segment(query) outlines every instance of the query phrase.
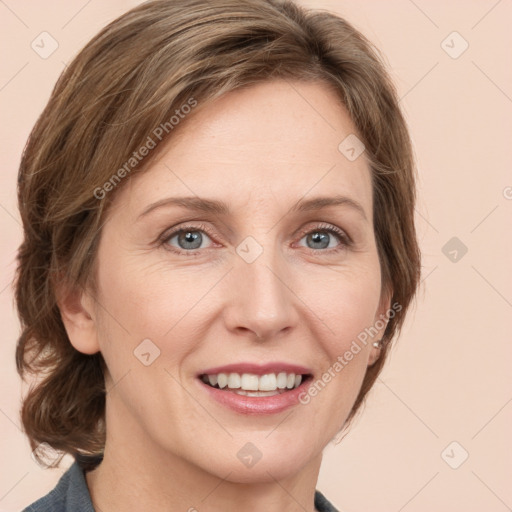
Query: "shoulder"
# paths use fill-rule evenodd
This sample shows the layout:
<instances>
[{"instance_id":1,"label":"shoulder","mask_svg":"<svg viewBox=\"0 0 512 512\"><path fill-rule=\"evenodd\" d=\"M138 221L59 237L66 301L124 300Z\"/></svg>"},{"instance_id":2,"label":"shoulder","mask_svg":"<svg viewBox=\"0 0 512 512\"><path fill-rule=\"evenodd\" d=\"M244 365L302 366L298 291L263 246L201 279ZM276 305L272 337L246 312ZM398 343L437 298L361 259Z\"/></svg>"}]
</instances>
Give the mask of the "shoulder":
<instances>
[{"instance_id":1,"label":"shoulder","mask_svg":"<svg viewBox=\"0 0 512 512\"><path fill-rule=\"evenodd\" d=\"M62 476L56 486L49 493L27 507L21 512L66 512L70 511L77 512L94 512L83 470L75 461L70 467Z\"/></svg>"},{"instance_id":2,"label":"shoulder","mask_svg":"<svg viewBox=\"0 0 512 512\"><path fill-rule=\"evenodd\" d=\"M314 500L315 509L319 512L339 512L325 497L320 491L316 490Z\"/></svg>"}]
</instances>

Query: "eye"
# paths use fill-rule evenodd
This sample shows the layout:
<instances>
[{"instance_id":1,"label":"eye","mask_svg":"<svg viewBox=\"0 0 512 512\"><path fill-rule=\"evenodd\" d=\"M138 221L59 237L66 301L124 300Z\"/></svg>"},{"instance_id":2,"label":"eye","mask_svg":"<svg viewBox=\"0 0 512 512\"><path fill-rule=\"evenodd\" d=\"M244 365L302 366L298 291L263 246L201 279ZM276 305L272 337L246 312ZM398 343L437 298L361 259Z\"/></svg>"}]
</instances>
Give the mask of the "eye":
<instances>
[{"instance_id":1,"label":"eye","mask_svg":"<svg viewBox=\"0 0 512 512\"><path fill-rule=\"evenodd\" d=\"M325 252L335 252L343 249L350 245L351 245L351 240L345 232L335 226L329 225L320 225L313 229L302 233L303 235L302 239L306 238L306 247L307 247L313 250L320 250L329 249Z\"/></svg>"},{"instance_id":2,"label":"eye","mask_svg":"<svg viewBox=\"0 0 512 512\"><path fill-rule=\"evenodd\" d=\"M207 228L204 226L196 227L198 226L183 226L167 235L166 233L162 239L162 244L168 245L168 248L178 253L183 253L196 254L192 251L203 249L202 244L206 239L210 239Z\"/></svg>"}]
</instances>

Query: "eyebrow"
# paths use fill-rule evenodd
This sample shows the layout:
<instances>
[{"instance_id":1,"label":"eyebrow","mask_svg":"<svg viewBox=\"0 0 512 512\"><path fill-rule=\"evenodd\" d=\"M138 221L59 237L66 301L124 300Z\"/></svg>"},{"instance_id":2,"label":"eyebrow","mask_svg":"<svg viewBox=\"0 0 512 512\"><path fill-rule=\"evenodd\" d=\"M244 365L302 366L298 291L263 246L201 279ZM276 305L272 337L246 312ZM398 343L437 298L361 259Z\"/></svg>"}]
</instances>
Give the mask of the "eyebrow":
<instances>
[{"instance_id":1,"label":"eyebrow","mask_svg":"<svg viewBox=\"0 0 512 512\"><path fill-rule=\"evenodd\" d=\"M231 213L229 207L225 202L218 200L190 196L188 197L175 197L165 198L149 205L137 218L137 220L155 210L167 206L177 206L198 212L211 213L221 216L227 216ZM349 207L360 214L364 220L368 220L363 206L358 202L348 197L339 195L333 196L320 196L309 199L300 199L290 210L290 212L296 212L317 211L329 207L342 205Z\"/></svg>"}]
</instances>

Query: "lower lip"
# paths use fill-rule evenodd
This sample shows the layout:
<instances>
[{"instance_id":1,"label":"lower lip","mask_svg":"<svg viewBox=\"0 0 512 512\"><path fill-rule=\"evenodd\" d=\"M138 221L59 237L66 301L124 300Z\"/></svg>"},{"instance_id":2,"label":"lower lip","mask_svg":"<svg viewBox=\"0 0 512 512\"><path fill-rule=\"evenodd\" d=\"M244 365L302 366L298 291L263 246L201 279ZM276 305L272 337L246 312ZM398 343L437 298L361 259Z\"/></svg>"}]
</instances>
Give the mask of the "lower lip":
<instances>
[{"instance_id":1,"label":"lower lip","mask_svg":"<svg viewBox=\"0 0 512 512\"><path fill-rule=\"evenodd\" d=\"M301 383L298 387L279 394L266 397L253 397L241 395L231 391L225 391L208 385L200 379L197 380L201 386L209 395L212 398L224 406L238 413L245 414L258 414L262 415L279 413L291 407L300 403L298 398L300 394L304 392L309 385L311 378L309 377Z\"/></svg>"}]
</instances>

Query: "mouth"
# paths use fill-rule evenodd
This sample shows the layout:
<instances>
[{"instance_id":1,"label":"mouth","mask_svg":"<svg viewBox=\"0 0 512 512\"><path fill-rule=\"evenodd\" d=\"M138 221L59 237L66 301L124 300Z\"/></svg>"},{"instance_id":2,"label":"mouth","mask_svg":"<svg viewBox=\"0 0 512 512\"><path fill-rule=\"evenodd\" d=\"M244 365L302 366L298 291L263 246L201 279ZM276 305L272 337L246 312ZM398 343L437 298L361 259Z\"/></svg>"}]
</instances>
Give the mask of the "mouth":
<instances>
[{"instance_id":1,"label":"mouth","mask_svg":"<svg viewBox=\"0 0 512 512\"><path fill-rule=\"evenodd\" d=\"M250 362L229 364L203 370L195 376L200 388L210 400L238 414L249 415L260 415L277 414L300 404L300 397L310 385L313 380L313 373L311 369L304 366L289 363L284 362L271 362L264 364L255 364Z\"/></svg>"},{"instance_id":2,"label":"mouth","mask_svg":"<svg viewBox=\"0 0 512 512\"><path fill-rule=\"evenodd\" d=\"M199 379L209 387L226 392L230 392L240 396L255 397L269 397L287 393L296 389L312 378L312 374L306 373L297 373L281 371L277 373L267 373L263 374L249 373L226 372L214 373L204 373L199 375Z\"/></svg>"}]
</instances>

